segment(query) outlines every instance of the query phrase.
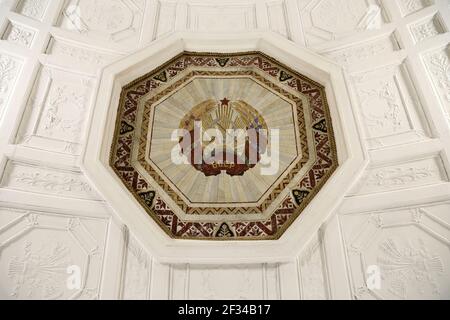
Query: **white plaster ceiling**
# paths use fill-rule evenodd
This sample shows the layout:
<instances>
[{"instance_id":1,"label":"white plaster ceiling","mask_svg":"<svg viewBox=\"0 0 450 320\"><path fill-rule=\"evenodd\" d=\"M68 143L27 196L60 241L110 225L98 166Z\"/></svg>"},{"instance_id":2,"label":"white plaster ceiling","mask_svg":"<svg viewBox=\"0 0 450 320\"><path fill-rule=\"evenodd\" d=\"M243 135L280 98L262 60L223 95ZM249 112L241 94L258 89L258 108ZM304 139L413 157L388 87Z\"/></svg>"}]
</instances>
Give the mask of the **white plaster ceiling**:
<instances>
[{"instance_id":1,"label":"white plaster ceiling","mask_svg":"<svg viewBox=\"0 0 450 320\"><path fill-rule=\"evenodd\" d=\"M0 0L0 298L66 299L70 298L205 299L223 298L262 299L406 299L411 298L450 299L450 162L450 71L449 67L450 13L448 0L240 0L205 1L183 0ZM359 133L350 138L359 140L367 165L365 171L353 177L354 185L334 207L328 219L321 222L319 230L298 245L297 253L278 260L265 255L264 246L256 248L258 259L249 258L238 263L186 260L173 261L162 259L124 224L101 192L101 181L90 181L81 162L90 130L98 130L95 123L89 126L99 91L102 67L178 35L199 39L210 39L216 33L215 47L227 48L235 38L264 36L283 39L283 46L309 50L340 65L346 73L344 84L350 94ZM64 266L79 266L83 279L81 289L75 290L67 288ZM380 289L369 289L365 281L369 266L378 266L383 275ZM42 265L51 268L51 276L41 270ZM211 43L205 40L204 51Z\"/></svg>"}]
</instances>

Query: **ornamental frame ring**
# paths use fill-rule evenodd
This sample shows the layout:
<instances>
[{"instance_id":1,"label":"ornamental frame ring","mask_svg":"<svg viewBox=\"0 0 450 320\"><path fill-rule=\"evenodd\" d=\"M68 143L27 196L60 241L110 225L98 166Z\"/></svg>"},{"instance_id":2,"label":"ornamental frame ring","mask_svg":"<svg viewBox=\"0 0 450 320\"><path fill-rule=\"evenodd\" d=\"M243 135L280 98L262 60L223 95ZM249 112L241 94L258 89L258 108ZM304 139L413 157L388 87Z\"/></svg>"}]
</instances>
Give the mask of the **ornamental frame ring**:
<instances>
[{"instance_id":1,"label":"ornamental frame ring","mask_svg":"<svg viewBox=\"0 0 450 320\"><path fill-rule=\"evenodd\" d=\"M344 70L333 62L289 41L271 32L257 32L237 35L216 34L200 35L177 33L152 43L147 47L105 67L101 72L96 103L89 118L89 134L82 158L82 168L102 196L106 199L113 209L115 219L122 222L125 230L130 229L138 240L161 262L174 263L230 263L289 261L299 253L324 223L331 217L343 199L345 194L357 180L368 163L368 158L359 134L359 130L356 120L359 116L352 102ZM334 131L339 162L339 166L321 190L286 231L280 239L272 241L186 241L169 238L124 187L109 165L109 157L117 111L117 105L122 87L160 66L167 61L185 51L196 52L221 52L225 53L257 51L262 52L324 86L328 101Z\"/></svg>"}]
</instances>

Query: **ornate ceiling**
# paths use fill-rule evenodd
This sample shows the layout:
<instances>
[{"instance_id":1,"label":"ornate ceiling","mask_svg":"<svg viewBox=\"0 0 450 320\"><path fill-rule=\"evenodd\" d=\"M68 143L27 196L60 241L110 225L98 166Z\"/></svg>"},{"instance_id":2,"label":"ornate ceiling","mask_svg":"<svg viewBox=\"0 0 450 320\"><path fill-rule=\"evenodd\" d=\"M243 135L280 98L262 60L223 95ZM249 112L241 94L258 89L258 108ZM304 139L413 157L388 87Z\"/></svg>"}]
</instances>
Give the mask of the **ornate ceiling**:
<instances>
[{"instance_id":1,"label":"ornate ceiling","mask_svg":"<svg viewBox=\"0 0 450 320\"><path fill-rule=\"evenodd\" d=\"M450 12L447 0L0 0L0 299L383 299L450 299L450 122L449 75ZM321 189L301 212L293 196L303 197L298 173L265 211L274 213L288 196L291 200L289 207L292 224L264 241L247 241L237 236L236 222L268 221L260 213L216 214L221 210L239 210L243 207L258 208L286 178L298 159L305 171L316 156L313 135L329 136L311 114L310 98L288 84L301 75L318 83L326 92L339 165ZM255 151L254 163L196 163L187 140L198 117L207 129L243 128L257 118L257 141L272 141L262 134L264 129L280 128L282 155L276 176L262 176L259 169L265 167L264 149L244 140L237 147ZM145 103L187 75L153 72L175 57L181 59L183 52L227 52L228 57L209 57L212 65L196 72L216 71L215 76L197 76L153 103ZM136 196L127 187L128 178L117 174L110 162L116 123L119 137L137 133L126 158L142 178L136 185ZM222 72L228 72L235 52L261 52L277 72L246 70L255 72L232 80ZM125 119L118 114L121 91L143 76L157 86L137 100L136 119ZM183 240L176 236L182 229L168 230L172 220L162 223L154 211L159 200L165 202L167 217L189 226L183 237L199 232L194 225L211 224L203 241ZM168 149L175 144L187 153L180 167L167 160ZM224 142L218 153L246 161L250 153L237 157L236 149ZM167 139L173 128L187 130L186 140ZM67 287L68 272L80 275L80 287ZM201 211L218 208L213 214L186 214L180 207ZM380 276L380 288L367 281L373 274ZM235 241L209 241L218 234ZM224 181L214 189L204 183L214 180ZM303 110L305 136L300 136ZM240 202L230 207L231 200Z\"/></svg>"},{"instance_id":2,"label":"ornate ceiling","mask_svg":"<svg viewBox=\"0 0 450 320\"><path fill-rule=\"evenodd\" d=\"M150 215L171 237L183 239L236 240L266 240L279 238L319 191L337 167L338 162L332 124L324 87L260 52L236 54L217 54L183 53L157 69L125 86L122 90L110 160L111 165L124 184ZM203 133L195 137L195 122L200 123L202 133L215 128L221 132L223 140L214 159L208 159L205 150L208 144L202 146L200 163L195 162L195 147L203 142ZM255 129L255 139L243 140L241 154L233 136L231 143L226 138L236 130L247 131ZM185 163L177 163L172 156L177 145L189 156ZM173 140L173 132L183 128L190 135ZM271 162L262 165L264 153ZM251 150L255 153L252 162Z\"/></svg>"}]
</instances>

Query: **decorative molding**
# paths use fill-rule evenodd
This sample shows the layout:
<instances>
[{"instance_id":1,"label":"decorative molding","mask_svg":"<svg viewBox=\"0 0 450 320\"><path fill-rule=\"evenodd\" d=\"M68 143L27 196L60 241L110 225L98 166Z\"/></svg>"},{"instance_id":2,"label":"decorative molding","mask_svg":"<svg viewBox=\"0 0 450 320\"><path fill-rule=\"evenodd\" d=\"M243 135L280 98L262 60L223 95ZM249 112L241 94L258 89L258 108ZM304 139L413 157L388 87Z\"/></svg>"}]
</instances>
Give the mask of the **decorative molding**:
<instances>
[{"instance_id":1,"label":"decorative molding","mask_svg":"<svg viewBox=\"0 0 450 320\"><path fill-rule=\"evenodd\" d=\"M450 65L449 61L450 45L440 49L439 50L425 55L423 58L427 67L433 82L436 91L442 103L448 119L450 124Z\"/></svg>"},{"instance_id":2,"label":"decorative molding","mask_svg":"<svg viewBox=\"0 0 450 320\"><path fill-rule=\"evenodd\" d=\"M175 30L175 26L177 15L177 2L161 1L157 1L157 18L155 22L155 38L160 38L174 32Z\"/></svg>"},{"instance_id":3,"label":"decorative molding","mask_svg":"<svg viewBox=\"0 0 450 320\"><path fill-rule=\"evenodd\" d=\"M441 256L431 252L430 249L422 238L417 238L407 242L392 238L388 238L379 245L379 252L377 260L381 268L381 272L385 275L385 282L387 282L388 290L391 293L397 298L404 299L408 299L408 285L414 285L422 295L426 295L437 298L441 297L440 284L440 279L444 274L444 264Z\"/></svg>"},{"instance_id":4,"label":"decorative molding","mask_svg":"<svg viewBox=\"0 0 450 320\"><path fill-rule=\"evenodd\" d=\"M327 41L338 40L346 38L350 36L370 29L377 28L385 22L382 5L376 0L355 0L351 2L344 0L299 0L300 13L304 29L306 41L308 46L314 46Z\"/></svg>"},{"instance_id":5,"label":"decorative molding","mask_svg":"<svg viewBox=\"0 0 450 320\"><path fill-rule=\"evenodd\" d=\"M444 199L448 184L448 129L444 126L426 127L446 115L450 125L450 77L448 35L449 5L443 0L248 0L243 1L145 0L0 0L0 16L4 25L0 47L0 137L13 136L20 123L17 139L10 145L4 140L0 196L6 205L29 210L0 208L0 299L94 299L100 297L129 299L226 298L272 299L349 297L345 285L351 286L354 299L450 299L449 203L425 203ZM279 264L275 259L267 264L247 257L244 264L222 265L186 264L184 255L177 265L163 264L153 258L153 247L130 236L123 265L110 265L124 259L114 248L124 241L122 233L107 230L116 223L107 219L109 202L95 201L100 197L87 185L87 180L75 167L84 144L85 122L90 111L98 70L153 40L168 37L177 30L187 34L219 32L226 37L256 30L268 30L307 46L344 67L356 77L347 83L349 90L354 92L360 115L359 123L368 148L375 159L350 194L352 211L335 217L337 227L331 231L331 249L321 252L321 242L317 238L292 262ZM81 264L83 282L80 291L68 291L65 285L67 264ZM380 265L382 273L382 290L369 290L365 282L366 265ZM418 140L425 150L433 145L443 146L439 156L418 159L414 149ZM392 199L407 193L417 206L362 213L357 212L407 204L404 198ZM33 89L23 114L21 99ZM236 246L228 255L235 258L242 252ZM206 260L219 257L212 249ZM274 248L267 242L264 254ZM376 6L374 11L368 11L368 5ZM119 291L118 278L124 278ZM416 95L416 90L421 91L421 101Z\"/></svg>"},{"instance_id":6,"label":"decorative molding","mask_svg":"<svg viewBox=\"0 0 450 320\"><path fill-rule=\"evenodd\" d=\"M424 21L414 25L411 28L412 33L416 42L421 42L427 39L432 38L440 34L445 32L445 31L439 18L436 14L434 16Z\"/></svg>"},{"instance_id":7,"label":"decorative molding","mask_svg":"<svg viewBox=\"0 0 450 320\"><path fill-rule=\"evenodd\" d=\"M80 153L80 144L83 138L84 126L90 103L94 81L89 77L81 76L77 74L46 66L43 66L40 71L32 93L28 101L26 115L22 121L21 127L17 138L17 142L26 146L42 149L55 152L77 155Z\"/></svg>"},{"instance_id":8,"label":"decorative molding","mask_svg":"<svg viewBox=\"0 0 450 320\"><path fill-rule=\"evenodd\" d=\"M49 0L22 0L18 3L16 11L21 14L28 17L41 21L43 19L49 3Z\"/></svg>"},{"instance_id":9,"label":"decorative molding","mask_svg":"<svg viewBox=\"0 0 450 320\"><path fill-rule=\"evenodd\" d=\"M434 0L396 0L397 3L400 8L401 11L403 16L407 16L417 12L431 5L432 5Z\"/></svg>"},{"instance_id":10,"label":"decorative molding","mask_svg":"<svg viewBox=\"0 0 450 320\"><path fill-rule=\"evenodd\" d=\"M35 37L35 31L31 30L31 29L19 24L13 23L9 23L4 34L3 39L9 42L25 47L31 47L33 40Z\"/></svg>"},{"instance_id":11,"label":"decorative molding","mask_svg":"<svg viewBox=\"0 0 450 320\"><path fill-rule=\"evenodd\" d=\"M279 0L277 1L271 1L266 3L268 15L269 25L270 30L279 34L286 38L290 38L290 33L288 20L287 9L285 0Z\"/></svg>"},{"instance_id":12,"label":"decorative molding","mask_svg":"<svg viewBox=\"0 0 450 320\"><path fill-rule=\"evenodd\" d=\"M258 300L263 299L263 265L223 266L205 266L191 265L189 268L189 286L188 290L189 294L188 298L196 300L200 299L203 300L219 299L230 300Z\"/></svg>"},{"instance_id":13,"label":"decorative molding","mask_svg":"<svg viewBox=\"0 0 450 320\"><path fill-rule=\"evenodd\" d=\"M135 48L138 45L143 21L142 1L132 0L98 0L94 1L88 0L69 0L63 11L63 15L60 24L61 28L73 31L86 37L95 39L99 39L121 44L125 49L131 50L126 45L130 45Z\"/></svg>"},{"instance_id":14,"label":"decorative molding","mask_svg":"<svg viewBox=\"0 0 450 320\"><path fill-rule=\"evenodd\" d=\"M362 118L364 124L366 135L370 149L375 149L423 140L428 137L427 128L423 120L423 112L406 65L403 63L398 65L390 65L382 67L366 72L353 75L353 83L355 87L360 105Z\"/></svg>"},{"instance_id":15,"label":"decorative molding","mask_svg":"<svg viewBox=\"0 0 450 320\"><path fill-rule=\"evenodd\" d=\"M322 258L322 244L319 239L315 239L303 252L298 261L300 288L302 300L325 300L329 298L327 290L324 262Z\"/></svg>"},{"instance_id":16,"label":"decorative molding","mask_svg":"<svg viewBox=\"0 0 450 320\"><path fill-rule=\"evenodd\" d=\"M353 290L355 298L360 299L450 299L450 289L448 285L450 279L450 271L448 267L450 260L450 226L447 214L450 206L447 202L443 204L420 207L395 209L389 212L344 216L341 220L347 245L346 247L350 272L353 278ZM377 266L381 273L381 287L376 289L369 289L366 284L367 271L369 266ZM446 221L439 218L442 214L446 215Z\"/></svg>"},{"instance_id":17,"label":"decorative molding","mask_svg":"<svg viewBox=\"0 0 450 320\"><path fill-rule=\"evenodd\" d=\"M19 75L21 68L21 62L11 56L1 53L0 54L0 121L2 118L2 116L7 105L12 91L14 88L15 82Z\"/></svg>"},{"instance_id":18,"label":"decorative molding","mask_svg":"<svg viewBox=\"0 0 450 320\"><path fill-rule=\"evenodd\" d=\"M1 295L3 299L90 299L98 297L103 258L103 252L105 245L107 225L104 220L83 218L72 216L60 215L0 208L0 249L1 253L0 262L2 289ZM81 272L81 288L72 290L67 285L67 280L70 275L67 270L72 266L77 266ZM2 220L8 216L10 217L5 225Z\"/></svg>"},{"instance_id":19,"label":"decorative molding","mask_svg":"<svg viewBox=\"0 0 450 320\"><path fill-rule=\"evenodd\" d=\"M189 4L188 7L188 25L187 29L191 31L204 32L227 32L250 31L257 28L256 12L256 8L254 4L230 5L211 5Z\"/></svg>"},{"instance_id":20,"label":"decorative molding","mask_svg":"<svg viewBox=\"0 0 450 320\"><path fill-rule=\"evenodd\" d=\"M126 300L145 300L150 298L150 288L152 272L152 259L137 241L135 238L131 237L128 243L125 268L125 275L122 292L122 298Z\"/></svg>"},{"instance_id":21,"label":"decorative molding","mask_svg":"<svg viewBox=\"0 0 450 320\"><path fill-rule=\"evenodd\" d=\"M323 54L340 64L347 67L357 63L365 62L371 59L380 57L378 56L389 54L394 52L400 50L399 44L394 33L392 34L374 39L370 39L361 44L347 46L343 48L339 48L336 50L328 51L324 51Z\"/></svg>"},{"instance_id":22,"label":"decorative molding","mask_svg":"<svg viewBox=\"0 0 450 320\"><path fill-rule=\"evenodd\" d=\"M351 192L351 195L361 195L405 189L446 182L448 182L448 175L445 169L442 159L439 157L432 157L413 161L399 163L392 165L370 168L367 171Z\"/></svg>"},{"instance_id":23,"label":"decorative molding","mask_svg":"<svg viewBox=\"0 0 450 320\"><path fill-rule=\"evenodd\" d=\"M85 179L82 173L63 170L49 169L40 166L13 161L9 161L6 168L0 183L0 187L32 192L57 195L63 197L70 197L93 200L97 200L100 198Z\"/></svg>"},{"instance_id":24,"label":"decorative molding","mask_svg":"<svg viewBox=\"0 0 450 320\"><path fill-rule=\"evenodd\" d=\"M74 45L59 39L52 38L47 50L47 54L48 54L52 57L54 61L67 61L66 65L71 64L77 63L81 66L92 66L96 68L101 67L119 58L120 56L116 54L112 53L104 53L100 50L94 49L90 49L85 47L81 44Z\"/></svg>"}]
</instances>

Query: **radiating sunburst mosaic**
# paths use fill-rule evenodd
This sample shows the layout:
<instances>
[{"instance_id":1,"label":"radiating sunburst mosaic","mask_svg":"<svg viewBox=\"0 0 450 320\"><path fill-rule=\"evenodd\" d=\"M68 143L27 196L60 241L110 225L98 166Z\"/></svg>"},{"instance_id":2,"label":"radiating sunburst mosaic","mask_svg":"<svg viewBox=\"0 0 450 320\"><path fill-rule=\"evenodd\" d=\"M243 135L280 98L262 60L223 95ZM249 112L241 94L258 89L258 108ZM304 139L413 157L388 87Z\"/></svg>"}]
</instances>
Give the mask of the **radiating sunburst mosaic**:
<instances>
[{"instance_id":1,"label":"radiating sunburst mosaic","mask_svg":"<svg viewBox=\"0 0 450 320\"><path fill-rule=\"evenodd\" d=\"M331 120L324 87L290 68L259 52L228 54L210 54L185 52L155 70L127 85L122 90L109 164L129 191L169 236L179 239L212 240L277 240L301 213L336 169L338 162Z\"/></svg>"}]
</instances>

